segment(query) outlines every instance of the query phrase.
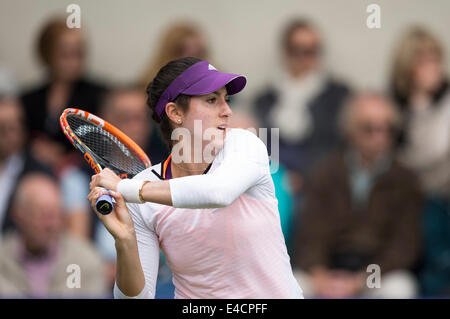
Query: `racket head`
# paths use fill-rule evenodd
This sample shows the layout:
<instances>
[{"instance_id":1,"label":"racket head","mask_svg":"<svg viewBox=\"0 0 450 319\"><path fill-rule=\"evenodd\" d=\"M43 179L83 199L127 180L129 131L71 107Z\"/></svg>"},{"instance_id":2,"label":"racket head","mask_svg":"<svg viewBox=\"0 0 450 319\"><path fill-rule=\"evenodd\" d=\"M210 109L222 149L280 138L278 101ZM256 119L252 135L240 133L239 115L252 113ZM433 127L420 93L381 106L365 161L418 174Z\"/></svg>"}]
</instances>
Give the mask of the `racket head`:
<instances>
[{"instance_id":1,"label":"racket head","mask_svg":"<svg viewBox=\"0 0 450 319\"><path fill-rule=\"evenodd\" d=\"M132 140L124 133L108 122L93 114L83 110L75 108L66 108L60 117L60 124L63 131L66 136L76 149L81 151L85 159L94 171L98 174L103 168L108 167L118 174L122 178L131 178L142 170L151 166L150 160L143 150Z\"/></svg>"}]
</instances>

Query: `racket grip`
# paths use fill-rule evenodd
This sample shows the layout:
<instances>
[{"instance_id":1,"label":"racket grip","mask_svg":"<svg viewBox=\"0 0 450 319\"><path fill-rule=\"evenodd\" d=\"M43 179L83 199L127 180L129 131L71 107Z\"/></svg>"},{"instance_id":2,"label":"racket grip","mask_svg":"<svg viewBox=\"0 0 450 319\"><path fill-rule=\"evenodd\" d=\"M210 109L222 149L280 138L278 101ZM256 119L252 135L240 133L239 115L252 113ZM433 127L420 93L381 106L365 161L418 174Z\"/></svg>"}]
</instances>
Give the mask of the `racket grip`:
<instances>
[{"instance_id":1,"label":"racket grip","mask_svg":"<svg viewBox=\"0 0 450 319\"><path fill-rule=\"evenodd\" d=\"M112 197L108 194L104 194L97 199L96 206L97 211L103 215L106 215L112 212L114 206L113 205Z\"/></svg>"}]
</instances>

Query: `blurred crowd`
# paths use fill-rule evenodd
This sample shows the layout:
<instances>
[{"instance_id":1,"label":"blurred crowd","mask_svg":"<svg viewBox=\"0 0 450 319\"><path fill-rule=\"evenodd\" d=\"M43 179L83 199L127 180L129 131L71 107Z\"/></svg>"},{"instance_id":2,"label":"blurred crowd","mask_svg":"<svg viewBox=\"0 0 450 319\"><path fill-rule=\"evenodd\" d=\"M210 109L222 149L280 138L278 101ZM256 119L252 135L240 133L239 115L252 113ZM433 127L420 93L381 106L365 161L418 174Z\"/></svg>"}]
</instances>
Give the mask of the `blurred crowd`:
<instances>
[{"instance_id":1,"label":"blurred crowd","mask_svg":"<svg viewBox=\"0 0 450 319\"><path fill-rule=\"evenodd\" d=\"M283 62L270 84L260 88L249 106L243 107L238 98L230 102L233 112L230 126L244 128L279 128L279 141L267 140L268 151L273 143L279 143L279 165L272 175L279 203L280 221L295 275L307 298L401 298L450 297L450 91L445 70L445 53L441 43L425 26L412 26L400 37L392 51L391 72L384 91L358 91L334 76L324 65L324 53L328 48L314 22L299 18L287 22L277 45ZM92 171L64 136L59 125L59 117L65 107L77 107L98 115L119 128L140 145L155 164L163 160L170 154L149 114L145 89L161 66L176 58L192 56L214 62L207 39L198 24L186 22L170 26L161 37L160 43L142 74L137 74L135 83L118 86L86 76L86 60L89 48L81 29L67 29L65 19L54 18L43 25L36 41L36 52L46 72L40 84L30 88L19 88L7 67L0 70L0 297L80 297L111 298L115 272L115 241L92 212L87 199ZM161 252L156 298L173 298L173 288L170 271ZM374 264L380 268L380 286L375 288L368 287L368 265ZM68 284L68 277L78 274L73 269L79 269L80 287Z\"/></svg>"}]
</instances>

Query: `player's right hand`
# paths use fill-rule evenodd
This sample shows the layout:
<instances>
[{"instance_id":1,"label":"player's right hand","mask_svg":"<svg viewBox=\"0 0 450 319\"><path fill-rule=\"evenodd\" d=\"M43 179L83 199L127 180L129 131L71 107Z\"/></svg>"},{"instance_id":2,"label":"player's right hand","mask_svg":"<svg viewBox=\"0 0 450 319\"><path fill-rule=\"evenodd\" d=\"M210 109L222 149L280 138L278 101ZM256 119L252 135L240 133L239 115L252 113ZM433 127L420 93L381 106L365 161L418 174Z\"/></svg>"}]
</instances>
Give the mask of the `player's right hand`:
<instances>
[{"instance_id":1,"label":"player's right hand","mask_svg":"<svg viewBox=\"0 0 450 319\"><path fill-rule=\"evenodd\" d=\"M103 188L99 187L94 187L88 195L88 199L93 209L101 221L114 238L116 240L136 240L133 222L122 195L120 193L112 191L108 191ZM114 208L110 214L104 215L96 211L96 202L98 198L104 194L108 194L112 196L115 200Z\"/></svg>"}]
</instances>

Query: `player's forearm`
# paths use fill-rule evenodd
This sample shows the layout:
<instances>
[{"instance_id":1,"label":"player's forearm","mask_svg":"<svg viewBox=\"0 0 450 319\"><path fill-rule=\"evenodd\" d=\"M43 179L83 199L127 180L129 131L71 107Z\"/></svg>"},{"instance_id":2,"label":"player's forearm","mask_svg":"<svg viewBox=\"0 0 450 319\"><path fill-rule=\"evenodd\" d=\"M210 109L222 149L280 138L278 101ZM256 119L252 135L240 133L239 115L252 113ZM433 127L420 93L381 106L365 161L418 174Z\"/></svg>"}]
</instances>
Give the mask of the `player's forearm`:
<instances>
[{"instance_id":1,"label":"player's forearm","mask_svg":"<svg viewBox=\"0 0 450 319\"><path fill-rule=\"evenodd\" d=\"M151 202L171 206L178 208L218 208L227 206L243 193L255 179L254 175L250 169L241 171L237 170L239 175L244 180L239 180L231 174L218 173L203 175L198 175L176 178L169 181L150 182L145 184L141 191L142 199L147 202ZM231 172L235 173L232 169Z\"/></svg>"},{"instance_id":2,"label":"player's forearm","mask_svg":"<svg viewBox=\"0 0 450 319\"><path fill-rule=\"evenodd\" d=\"M119 289L124 295L132 297L139 295L143 290L145 286L145 279L139 257L136 238L135 237L130 239L122 239L116 240L115 247L116 245L117 259L116 282Z\"/></svg>"},{"instance_id":3,"label":"player's forearm","mask_svg":"<svg viewBox=\"0 0 450 319\"><path fill-rule=\"evenodd\" d=\"M200 175L179 178L169 181L148 182L144 184L141 191L142 199L146 202L156 203L179 208L217 208L226 206L236 197L234 194L237 188L235 184L233 188L228 189L224 183L215 182L213 176ZM172 190L172 182L174 186ZM176 203L174 199L178 200Z\"/></svg>"},{"instance_id":4,"label":"player's forearm","mask_svg":"<svg viewBox=\"0 0 450 319\"><path fill-rule=\"evenodd\" d=\"M146 202L151 202L165 205L172 206L172 199L169 181L159 181L157 182L151 182L145 183L141 191L142 199Z\"/></svg>"},{"instance_id":5,"label":"player's forearm","mask_svg":"<svg viewBox=\"0 0 450 319\"><path fill-rule=\"evenodd\" d=\"M244 190L239 182L231 173L226 176L217 171L211 174L188 176L170 180L170 186L173 206L179 208L201 209L206 208L218 208L225 207L232 203Z\"/></svg>"},{"instance_id":6,"label":"player's forearm","mask_svg":"<svg viewBox=\"0 0 450 319\"><path fill-rule=\"evenodd\" d=\"M263 172L259 165L245 165L241 164L223 165L217 169L215 173L182 177L164 181L156 181L144 182L141 180L121 180L117 186L117 191L121 193L128 202L138 203L142 201L155 203L180 208L218 208L228 206L247 189L256 182Z\"/></svg>"}]
</instances>

